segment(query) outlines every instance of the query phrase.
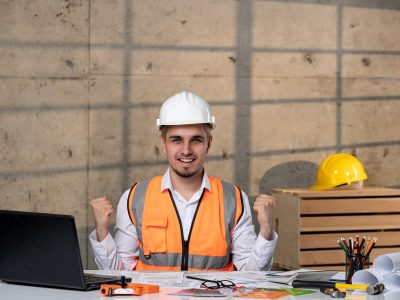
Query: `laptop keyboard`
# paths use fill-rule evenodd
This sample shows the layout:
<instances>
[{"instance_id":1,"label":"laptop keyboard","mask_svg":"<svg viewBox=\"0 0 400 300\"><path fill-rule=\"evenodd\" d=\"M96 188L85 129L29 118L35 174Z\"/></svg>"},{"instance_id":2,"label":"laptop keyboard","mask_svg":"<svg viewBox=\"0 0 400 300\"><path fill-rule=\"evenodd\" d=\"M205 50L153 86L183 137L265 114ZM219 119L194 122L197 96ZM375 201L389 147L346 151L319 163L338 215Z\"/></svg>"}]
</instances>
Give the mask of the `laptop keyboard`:
<instances>
[{"instance_id":1,"label":"laptop keyboard","mask_svg":"<svg viewBox=\"0 0 400 300\"><path fill-rule=\"evenodd\" d=\"M114 282L120 280L120 278L115 276L98 275L85 273L84 275L84 279L86 284L101 283L113 281Z\"/></svg>"}]
</instances>

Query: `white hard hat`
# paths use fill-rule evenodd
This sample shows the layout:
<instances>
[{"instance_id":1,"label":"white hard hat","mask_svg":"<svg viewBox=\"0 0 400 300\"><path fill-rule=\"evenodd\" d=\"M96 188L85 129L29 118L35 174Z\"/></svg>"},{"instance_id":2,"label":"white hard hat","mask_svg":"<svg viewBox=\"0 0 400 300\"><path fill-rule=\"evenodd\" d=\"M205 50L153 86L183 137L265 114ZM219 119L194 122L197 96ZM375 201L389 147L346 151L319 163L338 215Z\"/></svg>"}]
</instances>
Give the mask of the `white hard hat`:
<instances>
[{"instance_id":1,"label":"white hard hat","mask_svg":"<svg viewBox=\"0 0 400 300\"><path fill-rule=\"evenodd\" d=\"M157 124L158 128L164 125L178 125L201 124L210 124L215 128L215 117L212 115L209 104L202 98L194 94L189 92L183 91L167 99L162 105L160 111L159 117L157 120Z\"/></svg>"}]
</instances>

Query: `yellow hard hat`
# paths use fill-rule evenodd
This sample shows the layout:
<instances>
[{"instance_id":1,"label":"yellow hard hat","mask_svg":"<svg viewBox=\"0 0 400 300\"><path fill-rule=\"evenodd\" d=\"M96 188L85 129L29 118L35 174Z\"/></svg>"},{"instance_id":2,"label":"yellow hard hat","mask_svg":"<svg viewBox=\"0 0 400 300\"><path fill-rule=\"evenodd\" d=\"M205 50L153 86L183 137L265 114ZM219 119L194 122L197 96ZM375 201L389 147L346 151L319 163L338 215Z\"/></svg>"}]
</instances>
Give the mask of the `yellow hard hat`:
<instances>
[{"instance_id":1,"label":"yellow hard hat","mask_svg":"<svg viewBox=\"0 0 400 300\"><path fill-rule=\"evenodd\" d=\"M310 188L313 190L324 190L346 184L348 185L354 182L362 181L368 178L365 172L362 164L357 158L352 155L344 153L340 153L338 154L334 154L328 157L323 161L318 170L317 175L316 184Z\"/></svg>"}]
</instances>

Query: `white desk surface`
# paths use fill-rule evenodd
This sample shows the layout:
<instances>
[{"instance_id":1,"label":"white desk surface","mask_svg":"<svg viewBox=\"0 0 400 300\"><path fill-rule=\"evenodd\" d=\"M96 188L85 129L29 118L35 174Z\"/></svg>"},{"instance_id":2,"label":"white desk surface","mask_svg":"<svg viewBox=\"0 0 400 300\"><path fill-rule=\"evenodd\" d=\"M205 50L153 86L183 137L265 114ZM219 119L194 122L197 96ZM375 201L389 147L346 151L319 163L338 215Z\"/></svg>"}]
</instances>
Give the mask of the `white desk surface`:
<instances>
[{"instance_id":1,"label":"white desk surface","mask_svg":"<svg viewBox=\"0 0 400 300\"><path fill-rule=\"evenodd\" d=\"M28 286L9 284L0 282L0 300L58 300L104 300L108 299L113 300L139 300L143 299L148 300L199 300L199 297L175 296L169 294L183 289L193 287L199 287L201 281L195 286L192 280L191 284L186 284L184 280L180 286L170 286L164 283L160 283L160 293L156 294L149 294L142 296L115 296L109 297L101 296L99 290L91 291L78 291L50 288ZM362 300L400 300L400 291L396 292L392 291L373 296L362 293L355 295L348 294L345 299ZM289 296L278 299L282 300L304 300L327 299L335 299L330 296L318 292L312 294L297 296ZM121 274L134 279L141 272L122 272ZM222 299L233 298L229 295L224 298L218 298L202 297L202 299ZM91 271L91 273L99 273L110 274L109 272L101 271ZM114 270L113 274L117 275ZM155 282L147 282L153 284ZM242 298L234 298L237 299L244 299Z\"/></svg>"}]
</instances>

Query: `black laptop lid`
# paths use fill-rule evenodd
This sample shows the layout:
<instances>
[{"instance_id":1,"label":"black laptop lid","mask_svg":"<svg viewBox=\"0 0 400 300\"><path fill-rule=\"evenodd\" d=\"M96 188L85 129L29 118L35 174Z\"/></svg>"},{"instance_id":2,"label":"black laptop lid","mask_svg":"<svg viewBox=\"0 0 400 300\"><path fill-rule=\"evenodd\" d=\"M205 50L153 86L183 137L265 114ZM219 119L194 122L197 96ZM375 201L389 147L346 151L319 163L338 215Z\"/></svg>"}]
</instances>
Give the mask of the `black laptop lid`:
<instances>
[{"instance_id":1,"label":"black laptop lid","mask_svg":"<svg viewBox=\"0 0 400 300\"><path fill-rule=\"evenodd\" d=\"M0 280L8 282L69 288L78 289L84 289L83 272L74 218L72 216L64 215L9 211L0 211Z\"/></svg>"}]
</instances>

